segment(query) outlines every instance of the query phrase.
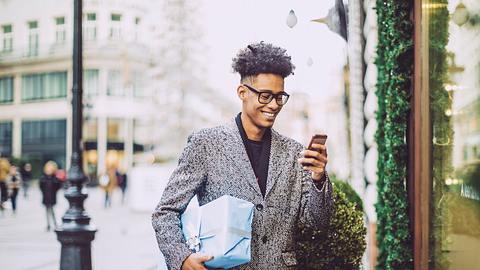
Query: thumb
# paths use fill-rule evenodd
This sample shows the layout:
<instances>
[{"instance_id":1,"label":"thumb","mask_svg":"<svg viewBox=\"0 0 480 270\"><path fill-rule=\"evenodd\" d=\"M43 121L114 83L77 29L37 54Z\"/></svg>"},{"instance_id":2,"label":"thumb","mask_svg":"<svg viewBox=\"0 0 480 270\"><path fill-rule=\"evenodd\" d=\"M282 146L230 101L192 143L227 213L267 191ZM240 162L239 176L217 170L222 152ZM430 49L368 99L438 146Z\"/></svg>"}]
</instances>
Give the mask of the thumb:
<instances>
[{"instance_id":1,"label":"thumb","mask_svg":"<svg viewBox=\"0 0 480 270\"><path fill-rule=\"evenodd\" d=\"M199 261L202 262L209 261L213 259L213 256L209 255L203 255L199 257Z\"/></svg>"}]
</instances>

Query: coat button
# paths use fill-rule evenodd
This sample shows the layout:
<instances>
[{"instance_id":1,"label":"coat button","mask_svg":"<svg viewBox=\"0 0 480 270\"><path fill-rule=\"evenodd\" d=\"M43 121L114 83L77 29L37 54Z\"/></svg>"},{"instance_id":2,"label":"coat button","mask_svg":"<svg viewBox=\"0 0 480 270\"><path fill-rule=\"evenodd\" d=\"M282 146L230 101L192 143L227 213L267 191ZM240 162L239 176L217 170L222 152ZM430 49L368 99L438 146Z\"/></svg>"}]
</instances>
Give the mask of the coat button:
<instances>
[{"instance_id":1,"label":"coat button","mask_svg":"<svg viewBox=\"0 0 480 270\"><path fill-rule=\"evenodd\" d=\"M265 244L267 241L267 236L263 236L262 238L262 242Z\"/></svg>"},{"instance_id":2,"label":"coat button","mask_svg":"<svg viewBox=\"0 0 480 270\"><path fill-rule=\"evenodd\" d=\"M258 204L257 203L256 208L258 211L262 211L264 207L263 206L262 204Z\"/></svg>"}]
</instances>

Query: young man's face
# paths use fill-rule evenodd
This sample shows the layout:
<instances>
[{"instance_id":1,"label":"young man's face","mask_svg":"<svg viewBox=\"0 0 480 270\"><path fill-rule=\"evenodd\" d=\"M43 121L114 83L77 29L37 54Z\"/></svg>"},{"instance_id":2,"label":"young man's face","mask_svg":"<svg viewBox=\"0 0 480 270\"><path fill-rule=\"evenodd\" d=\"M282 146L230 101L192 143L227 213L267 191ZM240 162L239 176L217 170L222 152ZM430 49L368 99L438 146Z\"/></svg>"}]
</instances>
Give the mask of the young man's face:
<instances>
[{"instance_id":1,"label":"young man's face","mask_svg":"<svg viewBox=\"0 0 480 270\"><path fill-rule=\"evenodd\" d=\"M267 104L263 104L259 102L259 95L253 91L244 86L239 86L237 90L237 94L243 102L242 114L246 116L250 123L262 129L272 127L276 118L283 106L279 106L274 98ZM284 80L281 76L274 74L259 74L251 80L248 80L244 83L259 91L268 91L274 94L276 94L284 92Z\"/></svg>"}]
</instances>

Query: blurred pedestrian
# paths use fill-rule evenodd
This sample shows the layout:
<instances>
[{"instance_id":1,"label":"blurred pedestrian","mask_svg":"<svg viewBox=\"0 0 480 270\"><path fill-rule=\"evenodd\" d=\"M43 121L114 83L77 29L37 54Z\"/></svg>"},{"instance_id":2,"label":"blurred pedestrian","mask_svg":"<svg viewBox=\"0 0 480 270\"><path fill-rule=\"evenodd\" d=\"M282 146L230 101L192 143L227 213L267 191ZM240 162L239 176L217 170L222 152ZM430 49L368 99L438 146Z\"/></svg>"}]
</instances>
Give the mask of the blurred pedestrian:
<instances>
[{"instance_id":1,"label":"blurred pedestrian","mask_svg":"<svg viewBox=\"0 0 480 270\"><path fill-rule=\"evenodd\" d=\"M125 200L125 196L127 185L127 174L125 173L123 173L117 170L116 172L116 176L118 181L118 186L120 187L122 194L122 203L123 205Z\"/></svg>"},{"instance_id":2,"label":"blurred pedestrian","mask_svg":"<svg viewBox=\"0 0 480 270\"><path fill-rule=\"evenodd\" d=\"M4 207L4 202L8 200L8 195L7 178L9 174L10 170L10 165L9 161L5 158L0 158L0 209L3 213Z\"/></svg>"},{"instance_id":3,"label":"blurred pedestrian","mask_svg":"<svg viewBox=\"0 0 480 270\"><path fill-rule=\"evenodd\" d=\"M114 190L117 185L116 169L114 168L110 168L112 169L108 169L107 173L102 175L100 178L99 182L102 189L104 190L105 194L104 207L107 208L111 206L111 198Z\"/></svg>"},{"instance_id":4,"label":"blurred pedestrian","mask_svg":"<svg viewBox=\"0 0 480 270\"><path fill-rule=\"evenodd\" d=\"M14 214L16 213L17 205L17 199L18 193L22 184L22 179L20 174L17 169L17 167L12 165L10 168L10 170L9 174L7 178L7 183L9 194L9 198L11 202L12 209Z\"/></svg>"},{"instance_id":5,"label":"blurred pedestrian","mask_svg":"<svg viewBox=\"0 0 480 270\"><path fill-rule=\"evenodd\" d=\"M47 226L47 231L50 231L51 227L50 219L52 221L54 226L57 227L57 224L53 207L56 203L56 198L57 192L61 187L61 183L56 176L56 172L58 168L57 164L53 161L48 161L44 166L43 170L43 174L40 180L39 185L43 196L42 203L46 206Z\"/></svg>"},{"instance_id":6,"label":"blurred pedestrian","mask_svg":"<svg viewBox=\"0 0 480 270\"><path fill-rule=\"evenodd\" d=\"M21 169L20 172L22 178L23 190L23 195L25 199L28 198L28 191L30 184L31 179L32 181L32 168L31 164L27 162L27 163L24 164Z\"/></svg>"}]
</instances>

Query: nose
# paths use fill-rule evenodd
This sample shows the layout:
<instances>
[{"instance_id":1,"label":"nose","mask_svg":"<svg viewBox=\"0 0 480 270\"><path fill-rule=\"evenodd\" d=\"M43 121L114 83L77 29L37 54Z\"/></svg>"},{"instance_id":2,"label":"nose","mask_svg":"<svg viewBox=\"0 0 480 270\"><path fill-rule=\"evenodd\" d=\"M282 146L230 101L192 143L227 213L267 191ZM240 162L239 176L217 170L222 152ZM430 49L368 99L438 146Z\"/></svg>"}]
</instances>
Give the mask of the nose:
<instances>
[{"instance_id":1,"label":"nose","mask_svg":"<svg viewBox=\"0 0 480 270\"><path fill-rule=\"evenodd\" d=\"M274 111L278 110L279 106L280 107L277 103L276 99L274 97L267 105L268 108Z\"/></svg>"}]
</instances>

